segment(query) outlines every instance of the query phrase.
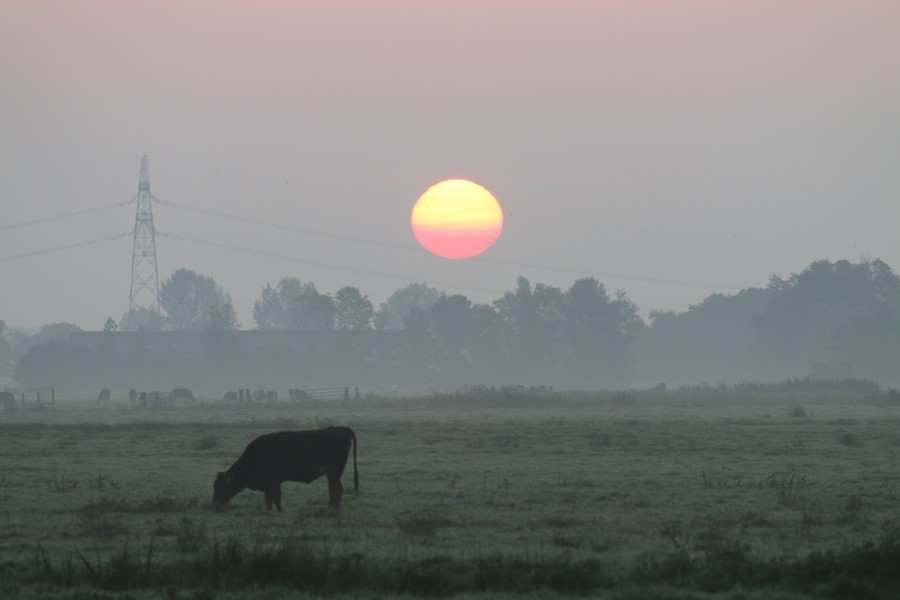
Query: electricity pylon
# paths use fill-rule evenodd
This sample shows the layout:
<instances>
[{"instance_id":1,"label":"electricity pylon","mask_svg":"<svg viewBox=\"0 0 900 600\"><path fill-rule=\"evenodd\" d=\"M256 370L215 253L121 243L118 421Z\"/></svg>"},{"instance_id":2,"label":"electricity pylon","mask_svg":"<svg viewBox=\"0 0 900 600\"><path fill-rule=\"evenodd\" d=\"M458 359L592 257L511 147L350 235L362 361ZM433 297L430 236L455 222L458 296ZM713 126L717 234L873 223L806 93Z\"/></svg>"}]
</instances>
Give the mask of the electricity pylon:
<instances>
[{"instance_id":1,"label":"electricity pylon","mask_svg":"<svg viewBox=\"0 0 900 600\"><path fill-rule=\"evenodd\" d=\"M157 200L150 191L148 160L145 154L141 160L138 194L132 200L136 205L132 267L130 298L130 310L147 309L160 318L159 288L154 225L152 211L152 202Z\"/></svg>"}]
</instances>

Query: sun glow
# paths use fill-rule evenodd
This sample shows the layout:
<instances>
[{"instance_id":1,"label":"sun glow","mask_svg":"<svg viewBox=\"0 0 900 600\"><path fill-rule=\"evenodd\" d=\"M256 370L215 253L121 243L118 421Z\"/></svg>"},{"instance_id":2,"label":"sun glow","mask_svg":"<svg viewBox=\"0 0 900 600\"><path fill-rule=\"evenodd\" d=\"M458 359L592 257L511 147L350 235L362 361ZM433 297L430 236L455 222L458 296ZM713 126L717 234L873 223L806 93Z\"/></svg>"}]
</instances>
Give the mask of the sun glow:
<instances>
[{"instance_id":1,"label":"sun glow","mask_svg":"<svg viewBox=\"0 0 900 600\"><path fill-rule=\"evenodd\" d=\"M503 214L499 202L487 189L471 181L459 179L441 181L427 190L416 202L411 215L411 224L415 237L424 248L441 257L454 259L469 258L479 255L489 248L500 235L503 225Z\"/></svg>"}]
</instances>

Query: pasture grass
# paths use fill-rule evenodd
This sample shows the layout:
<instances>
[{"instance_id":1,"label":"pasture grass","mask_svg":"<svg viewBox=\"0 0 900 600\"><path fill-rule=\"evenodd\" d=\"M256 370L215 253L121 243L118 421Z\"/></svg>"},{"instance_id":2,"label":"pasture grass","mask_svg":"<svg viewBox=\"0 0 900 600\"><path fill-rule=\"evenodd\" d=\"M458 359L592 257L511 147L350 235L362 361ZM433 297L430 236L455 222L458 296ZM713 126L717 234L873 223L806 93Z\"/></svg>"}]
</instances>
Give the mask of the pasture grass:
<instances>
[{"instance_id":1,"label":"pasture grass","mask_svg":"<svg viewBox=\"0 0 900 600\"><path fill-rule=\"evenodd\" d=\"M104 598L358 597L558 598L591 595L613 598L891 598L900 596L898 482L900 407L890 395L865 386L742 386L618 393L479 389L412 399L366 398L362 400L238 407L207 404L155 412L60 402L56 411L0 413L0 592L3 597ZM344 473L344 508L328 510L326 481L283 484L283 514L266 510L261 492L243 491L221 510L209 505L215 473L228 467L255 436L275 430L313 428L333 423L350 425L357 433L361 495L352 496L352 470Z\"/></svg>"}]
</instances>

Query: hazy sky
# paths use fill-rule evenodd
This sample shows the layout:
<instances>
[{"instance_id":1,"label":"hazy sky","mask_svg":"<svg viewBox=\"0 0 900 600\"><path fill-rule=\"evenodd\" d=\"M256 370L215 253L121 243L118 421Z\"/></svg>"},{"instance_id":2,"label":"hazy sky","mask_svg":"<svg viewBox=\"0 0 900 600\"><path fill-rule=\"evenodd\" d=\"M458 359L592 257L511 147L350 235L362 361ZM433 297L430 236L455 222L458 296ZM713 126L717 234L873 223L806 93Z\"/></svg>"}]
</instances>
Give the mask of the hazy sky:
<instances>
[{"instance_id":1,"label":"hazy sky","mask_svg":"<svg viewBox=\"0 0 900 600\"><path fill-rule=\"evenodd\" d=\"M290 275L330 293L354 284L377 304L413 280L487 302L514 288L516 275L566 288L578 277L594 274L612 291L622 289L643 309L684 309L714 292L766 285L770 275L797 272L816 259L881 258L900 271L900 3L895 0L421 1L64 1L5 0L0 8L0 319L15 327L67 320L91 330L128 309L132 245L131 236L18 259L9 257L128 233L134 225L133 204L27 227L10 225L130 200L136 195L141 155L149 155L152 190L159 200L294 227L281 230L159 204L153 209L160 232L291 258L293 262L163 237L156 240L161 280L183 266L212 277L231 294L244 327L253 327L252 306L263 286ZM505 229L494 247L477 259L450 262L419 249L408 223L413 203L430 185L447 178L471 178L494 192L505 210Z\"/></svg>"}]
</instances>

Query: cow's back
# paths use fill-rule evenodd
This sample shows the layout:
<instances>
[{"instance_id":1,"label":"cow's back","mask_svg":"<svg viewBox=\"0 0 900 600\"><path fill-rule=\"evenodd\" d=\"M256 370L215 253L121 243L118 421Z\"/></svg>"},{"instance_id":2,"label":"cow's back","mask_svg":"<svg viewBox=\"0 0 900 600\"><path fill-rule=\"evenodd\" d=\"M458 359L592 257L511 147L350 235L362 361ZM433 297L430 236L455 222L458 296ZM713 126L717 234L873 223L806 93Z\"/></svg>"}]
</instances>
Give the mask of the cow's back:
<instances>
[{"instance_id":1,"label":"cow's back","mask_svg":"<svg viewBox=\"0 0 900 600\"><path fill-rule=\"evenodd\" d=\"M319 430L275 432L258 437L248 445L238 462L251 488L262 489L272 482L291 481L310 482L332 470L342 472L348 457L352 441L353 433L348 427L331 427Z\"/></svg>"}]
</instances>

